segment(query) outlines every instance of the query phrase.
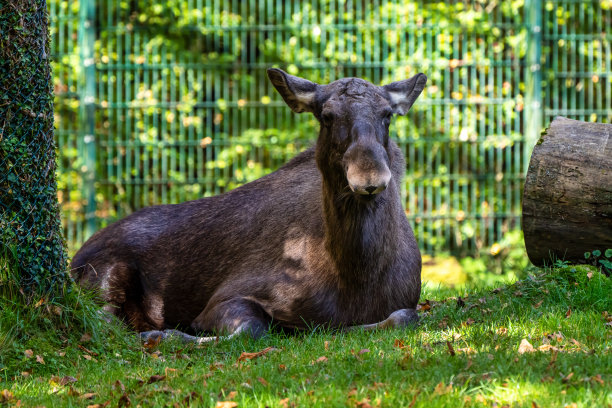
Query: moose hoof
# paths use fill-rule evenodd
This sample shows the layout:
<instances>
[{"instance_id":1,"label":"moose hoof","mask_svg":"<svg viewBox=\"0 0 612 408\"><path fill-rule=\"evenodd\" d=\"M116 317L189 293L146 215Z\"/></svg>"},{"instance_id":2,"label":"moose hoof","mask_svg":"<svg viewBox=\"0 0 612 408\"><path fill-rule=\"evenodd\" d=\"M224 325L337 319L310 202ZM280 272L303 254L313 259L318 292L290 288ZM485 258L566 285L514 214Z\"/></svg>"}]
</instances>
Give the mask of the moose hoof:
<instances>
[{"instance_id":1,"label":"moose hoof","mask_svg":"<svg viewBox=\"0 0 612 408\"><path fill-rule=\"evenodd\" d=\"M401 328L415 325L419 322L419 317L415 309L401 309L394 312L386 319L385 326L390 327L397 328Z\"/></svg>"}]
</instances>

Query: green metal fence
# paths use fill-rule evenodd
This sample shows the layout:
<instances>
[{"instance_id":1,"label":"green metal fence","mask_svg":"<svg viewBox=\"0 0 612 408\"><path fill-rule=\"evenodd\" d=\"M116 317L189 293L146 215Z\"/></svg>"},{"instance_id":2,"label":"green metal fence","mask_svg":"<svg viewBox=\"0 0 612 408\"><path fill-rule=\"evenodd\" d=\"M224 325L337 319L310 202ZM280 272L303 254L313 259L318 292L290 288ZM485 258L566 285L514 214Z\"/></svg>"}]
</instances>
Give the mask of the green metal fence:
<instances>
[{"instance_id":1,"label":"green metal fence","mask_svg":"<svg viewBox=\"0 0 612 408\"><path fill-rule=\"evenodd\" d=\"M143 206L184 201L223 192L270 172L316 140L317 124L311 116L292 114L265 78L265 69L274 65L323 84L345 76L359 76L381 85L425 71L429 78L428 87L409 115L395 120L391 133L403 148L407 161L405 206L422 248L428 253L439 249L472 253L501 239L506 232L519 227L521 190L531 148L542 127L557 113L585 120L612 121L610 34L605 31L612 25L610 1L557 0L546 2L537 0L486 2L476 0L446 3L425 1L279 0L222 1L218 0L173 0L158 4L137 0L130 2L111 0L50 1L55 51L56 112L61 159L60 194L69 246L72 251L95 230Z\"/></svg>"}]
</instances>

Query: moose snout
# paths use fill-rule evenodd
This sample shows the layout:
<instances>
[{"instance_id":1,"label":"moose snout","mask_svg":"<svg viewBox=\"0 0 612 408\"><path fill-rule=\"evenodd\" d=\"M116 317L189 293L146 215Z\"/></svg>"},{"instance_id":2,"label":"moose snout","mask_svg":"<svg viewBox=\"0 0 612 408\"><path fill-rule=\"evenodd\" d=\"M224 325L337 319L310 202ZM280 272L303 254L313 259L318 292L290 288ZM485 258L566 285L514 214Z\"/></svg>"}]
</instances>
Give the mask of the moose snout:
<instances>
[{"instance_id":1,"label":"moose snout","mask_svg":"<svg viewBox=\"0 0 612 408\"><path fill-rule=\"evenodd\" d=\"M353 152L349 156L351 159L345 167L348 184L351 190L359 195L372 196L378 194L386 189L391 179L391 173L383 157L378 157L374 152L368 151L362 151L360 152Z\"/></svg>"}]
</instances>

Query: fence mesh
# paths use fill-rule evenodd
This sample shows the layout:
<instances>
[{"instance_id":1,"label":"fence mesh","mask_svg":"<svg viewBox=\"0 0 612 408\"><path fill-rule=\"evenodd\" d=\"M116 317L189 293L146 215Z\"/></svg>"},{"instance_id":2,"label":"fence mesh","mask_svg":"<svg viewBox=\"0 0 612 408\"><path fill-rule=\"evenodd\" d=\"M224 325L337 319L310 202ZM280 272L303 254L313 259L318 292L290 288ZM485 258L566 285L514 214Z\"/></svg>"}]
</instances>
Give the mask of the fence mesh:
<instances>
[{"instance_id":1,"label":"fence mesh","mask_svg":"<svg viewBox=\"0 0 612 408\"><path fill-rule=\"evenodd\" d=\"M408 116L395 119L391 134L404 150L408 164L404 195L406 209L422 249L428 252L446 250L471 254L495 242L519 225L521 192L531 146L551 116L561 114L587 120L608 121L612 120L610 35L605 30L612 25L609 2L583 0L467 2L317 0L313 1L260 1L176 0L155 4L141 0L129 2L83 0L70 2L50 1L55 43L56 119L61 160L60 193L68 241L72 251L95 230L135 210L153 204L178 202L221 193L272 171L315 140L318 126L312 117L292 114L265 78L265 69L273 65L322 84L344 76L359 76L380 85L424 71L430 78L427 89Z\"/></svg>"},{"instance_id":2,"label":"fence mesh","mask_svg":"<svg viewBox=\"0 0 612 408\"><path fill-rule=\"evenodd\" d=\"M45 0L4 2L0 7L0 100L0 234L2 241L0 266L17 274L21 288L27 292L48 292L64 281L66 266L56 192L55 169L55 146L53 130L53 102L51 81L47 10ZM5 269L0 277L7 278Z\"/></svg>"}]
</instances>

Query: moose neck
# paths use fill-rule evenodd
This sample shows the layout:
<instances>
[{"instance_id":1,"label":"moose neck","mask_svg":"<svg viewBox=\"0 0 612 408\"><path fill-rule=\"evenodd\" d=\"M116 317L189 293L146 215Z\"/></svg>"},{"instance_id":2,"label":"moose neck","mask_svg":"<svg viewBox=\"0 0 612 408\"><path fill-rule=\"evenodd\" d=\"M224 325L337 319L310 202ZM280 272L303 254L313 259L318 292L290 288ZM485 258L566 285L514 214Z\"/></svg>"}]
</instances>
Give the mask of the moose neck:
<instances>
[{"instance_id":1,"label":"moose neck","mask_svg":"<svg viewBox=\"0 0 612 408\"><path fill-rule=\"evenodd\" d=\"M387 188L371 201L365 202L358 199L349 190L343 174L336 171L326 171L322 169L323 177L323 206L325 226L325 242L327 251L336 264L341 286L346 288L357 287L363 288L365 284L374 282L382 278L384 272L392 261L390 255L394 253L398 244L396 239L398 224L396 220L398 211L401 207L397 185L393 179Z\"/></svg>"}]
</instances>

